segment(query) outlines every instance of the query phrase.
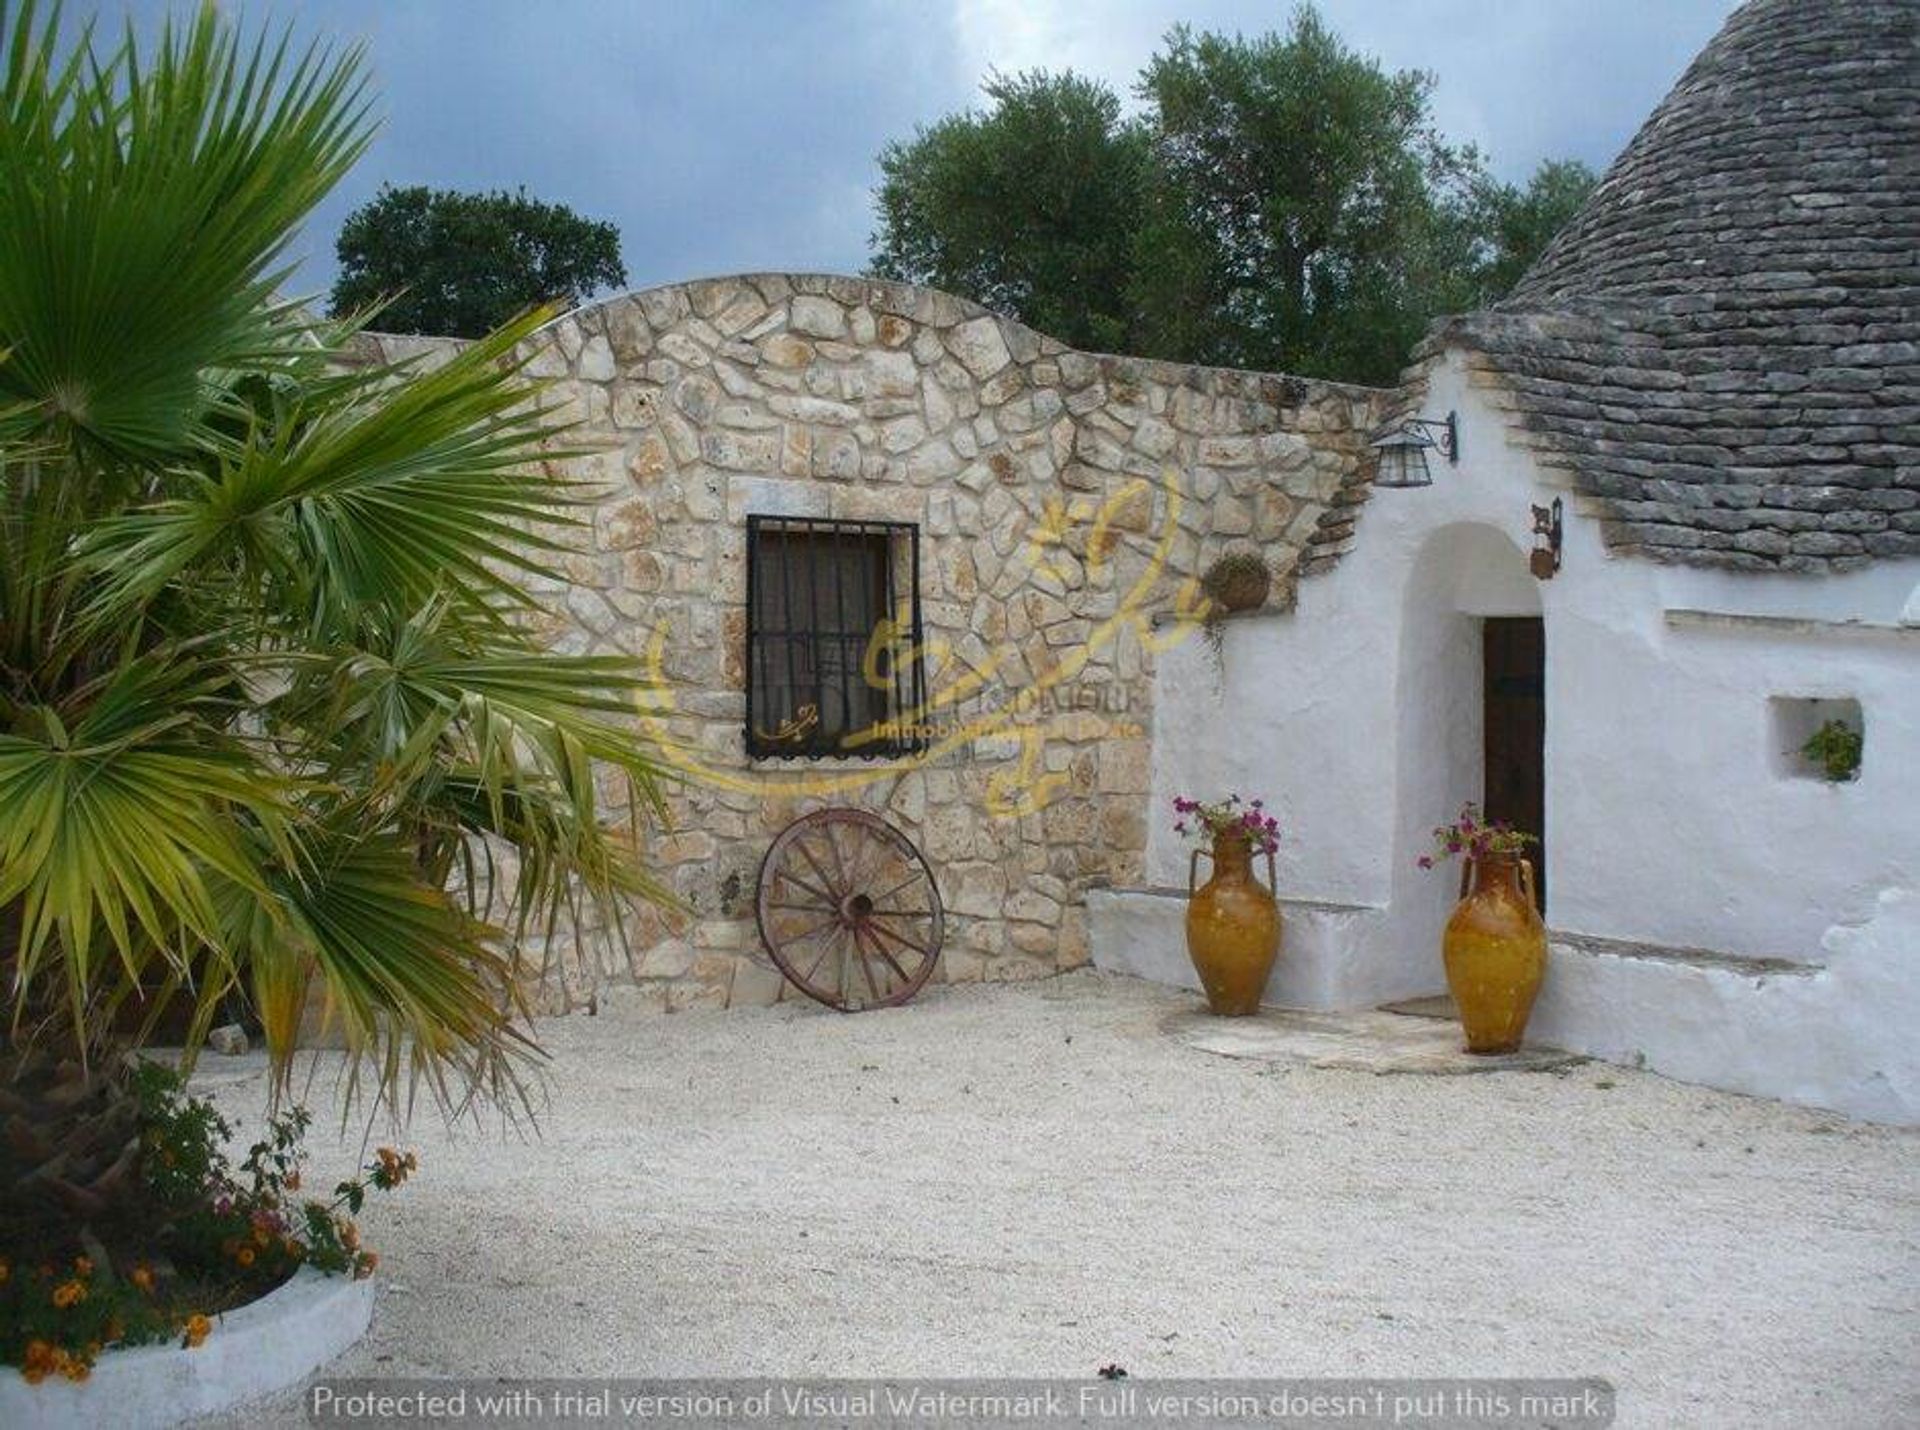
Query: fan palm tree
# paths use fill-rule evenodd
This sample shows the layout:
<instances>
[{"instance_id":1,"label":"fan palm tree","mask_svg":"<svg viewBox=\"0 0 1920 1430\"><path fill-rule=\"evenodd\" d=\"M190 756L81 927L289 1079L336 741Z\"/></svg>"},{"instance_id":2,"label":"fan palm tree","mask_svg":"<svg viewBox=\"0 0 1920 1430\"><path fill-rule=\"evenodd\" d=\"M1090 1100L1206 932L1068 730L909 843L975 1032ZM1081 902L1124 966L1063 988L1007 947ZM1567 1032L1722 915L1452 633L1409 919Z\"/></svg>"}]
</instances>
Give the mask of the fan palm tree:
<instances>
[{"instance_id":1,"label":"fan palm tree","mask_svg":"<svg viewBox=\"0 0 1920 1430\"><path fill-rule=\"evenodd\" d=\"M422 1086L451 1108L514 1095L531 1042L525 996L538 951L568 922L618 932L625 900L661 897L638 863L632 820L657 801L654 763L622 722L640 686L626 662L546 653L531 633L529 579L551 567L582 493L565 478L563 438L513 355L542 315L515 322L431 371L341 361L351 331L279 299L295 229L363 151L371 130L361 54L240 36L208 6L143 52L130 33L108 43L25 5L0 10L0 920L0 967L12 1005L0 1052L0 1198L52 1190L82 1210L124 1173L124 1136L80 1133L72 1122L119 1040L138 1040L167 1002L191 1006L190 1047L231 998L249 1003L281 1080L308 1010L324 1006L354 1053L355 1083L402 1110Z\"/></svg>"}]
</instances>

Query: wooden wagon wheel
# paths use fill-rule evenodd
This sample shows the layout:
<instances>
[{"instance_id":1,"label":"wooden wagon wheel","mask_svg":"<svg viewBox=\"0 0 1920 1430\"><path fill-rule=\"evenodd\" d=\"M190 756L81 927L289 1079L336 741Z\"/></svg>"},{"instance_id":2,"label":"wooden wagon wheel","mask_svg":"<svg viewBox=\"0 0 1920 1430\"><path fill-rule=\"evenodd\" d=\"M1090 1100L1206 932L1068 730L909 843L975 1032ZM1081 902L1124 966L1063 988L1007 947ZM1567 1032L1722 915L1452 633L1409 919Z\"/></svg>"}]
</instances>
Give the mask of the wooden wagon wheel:
<instances>
[{"instance_id":1,"label":"wooden wagon wheel","mask_svg":"<svg viewBox=\"0 0 1920 1430\"><path fill-rule=\"evenodd\" d=\"M756 913L761 936L777 967L800 991L842 1012L897 1005L913 997L931 976L941 947L944 913L936 884L921 851L895 827L867 811L840 807L817 810L796 820L776 837L761 864Z\"/></svg>"}]
</instances>

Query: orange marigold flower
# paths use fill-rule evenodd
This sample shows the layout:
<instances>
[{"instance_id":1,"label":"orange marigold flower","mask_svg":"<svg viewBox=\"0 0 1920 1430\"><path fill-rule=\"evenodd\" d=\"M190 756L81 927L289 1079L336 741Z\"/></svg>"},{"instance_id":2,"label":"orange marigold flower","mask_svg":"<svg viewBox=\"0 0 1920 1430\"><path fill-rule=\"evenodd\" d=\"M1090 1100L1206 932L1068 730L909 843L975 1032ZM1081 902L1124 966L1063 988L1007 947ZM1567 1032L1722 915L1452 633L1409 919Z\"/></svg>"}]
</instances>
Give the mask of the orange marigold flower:
<instances>
[{"instance_id":1,"label":"orange marigold flower","mask_svg":"<svg viewBox=\"0 0 1920 1430\"><path fill-rule=\"evenodd\" d=\"M85 1285L77 1280L69 1280L55 1288L52 1297L55 1308L66 1309L84 1300L87 1293Z\"/></svg>"},{"instance_id":2,"label":"orange marigold flower","mask_svg":"<svg viewBox=\"0 0 1920 1430\"><path fill-rule=\"evenodd\" d=\"M204 1314L194 1313L185 1320L183 1344L188 1348L198 1347L205 1341L211 1330L211 1322Z\"/></svg>"},{"instance_id":3,"label":"orange marigold flower","mask_svg":"<svg viewBox=\"0 0 1920 1430\"><path fill-rule=\"evenodd\" d=\"M89 1257L82 1255L75 1258L74 1267L77 1276L84 1277L91 1275L94 1268L93 1263Z\"/></svg>"},{"instance_id":4,"label":"orange marigold flower","mask_svg":"<svg viewBox=\"0 0 1920 1430\"><path fill-rule=\"evenodd\" d=\"M235 1258L241 1267L248 1267L252 1265L255 1259L255 1252L253 1248L248 1246L242 1246L235 1254Z\"/></svg>"},{"instance_id":5,"label":"orange marigold flower","mask_svg":"<svg viewBox=\"0 0 1920 1430\"><path fill-rule=\"evenodd\" d=\"M379 1262L379 1258L376 1253L369 1251L360 1253L357 1257L354 1268L355 1279L364 1279L372 1274Z\"/></svg>"},{"instance_id":6,"label":"orange marigold flower","mask_svg":"<svg viewBox=\"0 0 1920 1430\"><path fill-rule=\"evenodd\" d=\"M51 1344L43 1340L36 1339L29 1342L26 1348L21 1368L22 1377L30 1384L37 1384L58 1368L58 1353Z\"/></svg>"},{"instance_id":7,"label":"orange marigold flower","mask_svg":"<svg viewBox=\"0 0 1920 1430\"><path fill-rule=\"evenodd\" d=\"M255 1226L253 1238L257 1246L265 1247L269 1244L272 1238L270 1231L264 1226Z\"/></svg>"},{"instance_id":8,"label":"orange marigold flower","mask_svg":"<svg viewBox=\"0 0 1920 1430\"><path fill-rule=\"evenodd\" d=\"M155 1278L152 1269L144 1263L139 1263L129 1273L128 1278L142 1293L151 1294L155 1286Z\"/></svg>"},{"instance_id":9,"label":"orange marigold flower","mask_svg":"<svg viewBox=\"0 0 1920 1430\"><path fill-rule=\"evenodd\" d=\"M349 1220L344 1222L340 1230L340 1239L343 1246L349 1250L357 1249L359 1240L357 1225L353 1221Z\"/></svg>"}]
</instances>

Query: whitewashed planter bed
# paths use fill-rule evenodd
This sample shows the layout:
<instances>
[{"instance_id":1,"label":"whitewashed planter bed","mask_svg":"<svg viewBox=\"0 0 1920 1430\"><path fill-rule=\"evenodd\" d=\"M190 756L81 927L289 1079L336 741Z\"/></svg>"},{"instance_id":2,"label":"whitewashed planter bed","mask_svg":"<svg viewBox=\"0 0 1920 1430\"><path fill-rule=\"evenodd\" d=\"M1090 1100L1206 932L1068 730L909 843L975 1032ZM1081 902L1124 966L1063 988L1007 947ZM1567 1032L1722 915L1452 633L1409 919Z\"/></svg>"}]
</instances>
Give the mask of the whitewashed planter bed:
<instances>
[{"instance_id":1,"label":"whitewashed planter bed","mask_svg":"<svg viewBox=\"0 0 1920 1430\"><path fill-rule=\"evenodd\" d=\"M183 1349L176 1341L103 1352L84 1383L52 1378L31 1386L12 1368L0 1369L0 1425L12 1430L61 1430L112 1425L119 1430L150 1430L213 1414L293 1385L352 1346L367 1330L374 1301L374 1280L323 1274L306 1267L265 1297L216 1318L213 1331L199 1348Z\"/></svg>"}]
</instances>

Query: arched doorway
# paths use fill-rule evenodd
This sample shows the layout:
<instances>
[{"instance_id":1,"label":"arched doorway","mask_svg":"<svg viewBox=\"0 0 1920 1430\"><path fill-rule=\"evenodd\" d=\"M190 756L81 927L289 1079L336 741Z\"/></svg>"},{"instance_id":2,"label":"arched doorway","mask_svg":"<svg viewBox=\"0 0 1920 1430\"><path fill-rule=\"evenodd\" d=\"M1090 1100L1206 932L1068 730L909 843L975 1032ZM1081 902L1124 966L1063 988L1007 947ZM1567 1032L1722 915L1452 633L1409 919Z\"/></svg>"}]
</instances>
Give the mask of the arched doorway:
<instances>
[{"instance_id":1,"label":"arched doorway","mask_svg":"<svg viewBox=\"0 0 1920 1430\"><path fill-rule=\"evenodd\" d=\"M1391 981L1407 998L1440 991L1443 983L1436 942L1458 888L1448 874L1418 870L1416 860L1430 848L1430 831L1472 800L1544 835L1544 663L1547 645L1538 584L1529 572L1525 555L1505 533L1486 524L1462 523L1440 527L1428 535L1411 561L1402 595L1396 684L1395 833L1391 889Z\"/></svg>"}]
</instances>

